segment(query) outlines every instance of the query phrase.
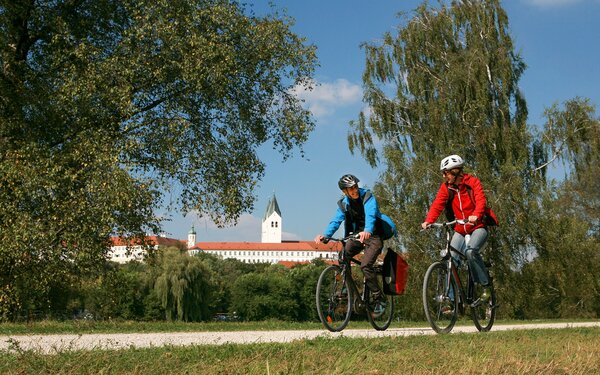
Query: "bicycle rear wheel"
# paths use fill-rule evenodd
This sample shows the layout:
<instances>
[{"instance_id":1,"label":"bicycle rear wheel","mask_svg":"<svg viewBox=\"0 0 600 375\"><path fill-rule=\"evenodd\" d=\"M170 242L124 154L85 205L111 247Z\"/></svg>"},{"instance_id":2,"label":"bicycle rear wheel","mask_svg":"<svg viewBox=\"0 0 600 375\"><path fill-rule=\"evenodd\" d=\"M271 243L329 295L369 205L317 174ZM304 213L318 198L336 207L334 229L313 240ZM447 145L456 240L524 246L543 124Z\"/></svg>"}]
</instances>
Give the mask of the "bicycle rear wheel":
<instances>
[{"instance_id":1,"label":"bicycle rear wheel","mask_svg":"<svg viewBox=\"0 0 600 375\"><path fill-rule=\"evenodd\" d=\"M495 320L496 312L496 295L492 284L488 286L491 296L487 302L481 302L478 296L481 296L483 289L479 284L474 284L474 296L477 296L476 301L471 306L471 311L472 319L477 329L481 332L486 332L491 329Z\"/></svg>"},{"instance_id":2,"label":"bicycle rear wheel","mask_svg":"<svg viewBox=\"0 0 600 375\"><path fill-rule=\"evenodd\" d=\"M374 304L371 293L369 293L369 300L367 304L367 313L368 319L371 325L377 330L383 331L387 329L390 325L393 319L394 311L394 306L395 300L392 295L386 295L386 305L384 310L382 313L374 314L372 311L372 307Z\"/></svg>"},{"instance_id":3,"label":"bicycle rear wheel","mask_svg":"<svg viewBox=\"0 0 600 375\"><path fill-rule=\"evenodd\" d=\"M329 330L333 332L337 332L343 330L347 325L350 319L352 308L352 296L351 288L349 288L339 265L333 265L326 268L321 274L317 283L316 296L316 303L318 315L323 325Z\"/></svg>"},{"instance_id":4,"label":"bicycle rear wheel","mask_svg":"<svg viewBox=\"0 0 600 375\"><path fill-rule=\"evenodd\" d=\"M452 277L448 278L448 271L446 263L436 262L430 266L426 272L423 283L423 303L425 315L433 330L439 333L447 333L451 331L455 324L458 316L458 300L459 292L455 281ZM450 285L446 293L446 286L449 279Z\"/></svg>"}]
</instances>

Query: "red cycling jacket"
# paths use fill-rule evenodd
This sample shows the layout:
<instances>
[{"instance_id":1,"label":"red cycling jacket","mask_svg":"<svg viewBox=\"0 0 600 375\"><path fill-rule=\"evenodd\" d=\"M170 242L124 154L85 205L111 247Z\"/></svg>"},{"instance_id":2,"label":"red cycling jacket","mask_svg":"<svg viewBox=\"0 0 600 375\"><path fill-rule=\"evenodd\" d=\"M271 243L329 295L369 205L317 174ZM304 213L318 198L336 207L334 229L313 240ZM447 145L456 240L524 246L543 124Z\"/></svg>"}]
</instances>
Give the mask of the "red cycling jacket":
<instances>
[{"instance_id":1,"label":"red cycling jacket","mask_svg":"<svg viewBox=\"0 0 600 375\"><path fill-rule=\"evenodd\" d=\"M454 228L455 231L464 235L472 233L477 228L486 227L481 221L484 214L486 203L486 198L480 180L477 178L468 174L464 174L462 181L458 186L454 185L448 185L446 182L442 183L426 217L425 222L430 223L434 223L442 212L444 212L448 196L448 189L454 189L455 191L452 206L456 219L467 220L469 216L477 215L478 219L476 225L464 224L456 224ZM468 192L467 186L471 187L475 202L473 202Z\"/></svg>"}]
</instances>

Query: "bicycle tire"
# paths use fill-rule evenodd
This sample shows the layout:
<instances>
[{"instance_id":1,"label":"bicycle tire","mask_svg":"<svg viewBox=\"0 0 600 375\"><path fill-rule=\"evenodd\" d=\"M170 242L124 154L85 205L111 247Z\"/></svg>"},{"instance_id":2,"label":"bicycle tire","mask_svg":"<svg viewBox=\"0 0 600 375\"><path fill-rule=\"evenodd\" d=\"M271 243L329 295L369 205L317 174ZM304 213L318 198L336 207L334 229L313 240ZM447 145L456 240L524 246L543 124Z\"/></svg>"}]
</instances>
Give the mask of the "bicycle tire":
<instances>
[{"instance_id":1,"label":"bicycle tire","mask_svg":"<svg viewBox=\"0 0 600 375\"><path fill-rule=\"evenodd\" d=\"M344 329L349 322L352 310L352 290L346 285L347 281L342 274L342 270L340 266L336 265L332 265L323 270L318 280L316 291L316 303L318 315L322 323L329 331L338 332Z\"/></svg>"},{"instance_id":2,"label":"bicycle tire","mask_svg":"<svg viewBox=\"0 0 600 375\"><path fill-rule=\"evenodd\" d=\"M427 319L433 330L438 333L448 333L453 329L458 317L458 308L459 292L454 278L450 277L451 284L449 289L454 296L453 300L448 296L445 295L445 286L448 274L447 263L438 261L431 264L427 270L424 278L422 294L424 311Z\"/></svg>"},{"instance_id":3,"label":"bicycle tire","mask_svg":"<svg viewBox=\"0 0 600 375\"><path fill-rule=\"evenodd\" d=\"M475 303L471 305L471 314L475 327L481 332L486 332L490 331L494 323L496 315L496 307L497 302L493 284L490 284L489 288L491 295L488 301L484 303ZM478 296L477 300L478 300L483 288L478 284L474 284L474 295Z\"/></svg>"},{"instance_id":4,"label":"bicycle tire","mask_svg":"<svg viewBox=\"0 0 600 375\"><path fill-rule=\"evenodd\" d=\"M386 330L390 325L393 319L394 315L394 308L395 300L392 295L386 295L386 305L385 309L383 313L377 315L373 314L371 307L373 302L371 299L371 295L369 292L369 301L367 304L367 316L369 321L373 328L377 330L382 331Z\"/></svg>"}]
</instances>

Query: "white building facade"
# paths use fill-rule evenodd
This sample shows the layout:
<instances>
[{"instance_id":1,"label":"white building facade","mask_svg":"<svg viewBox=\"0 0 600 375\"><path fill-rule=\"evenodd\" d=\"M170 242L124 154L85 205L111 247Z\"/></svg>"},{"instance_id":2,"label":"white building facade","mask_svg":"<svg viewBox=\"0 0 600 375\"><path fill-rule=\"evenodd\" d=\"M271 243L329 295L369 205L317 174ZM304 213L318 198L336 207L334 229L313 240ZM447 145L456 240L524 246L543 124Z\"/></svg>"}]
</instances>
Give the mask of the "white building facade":
<instances>
[{"instance_id":1,"label":"white building facade","mask_svg":"<svg viewBox=\"0 0 600 375\"><path fill-rule=\"evenodd\" d=\"M111 240L112 245L107 255L109 260L122 264L134 261L141 262L145 260L149 250L158 250L160 246L169 247L173 246L178 247L185 243L185 241L169 238L162 236L148 236L145 238L146 244L140 244L139 241L132 241L117 237L112 237Z\"/></svg>"},{"instance_id":2,"label":"white building facade","mask_svg":"<svg viewBox=\"0 0 600 375\"><path fill-rule=\"evenodd\" d=\"M256 243L242 242L198 242L194 248L188 250L189 254L192 255L202 252L214 255L224 259L231 258L236 259L245 263L304 263L309 262L315 259L319 259L332 261L337 259L337 253L341 248L338 243L322 244L318 244L308 241L292 241L275 244Z\"/></svg>"},{"instance_id":3,"label":"white building facade","mask_svg":"<svg viewBox=\"0 0 600 375\"><path fill-rule=\"evenodd\" d=\"M187 241L157 236L146 237L147 245L132 244L123 239L116 237L112 237L112 245L108 255L110 260L120 263L126 263L132 261L143 261L147 255L149 249L158 250L160 246L186 246L190 256L203 252L217 256L223 259L233 258L246 263L278 263L290 266L294 264L310 262L314 259L321 259L325 261L337 260L337 255L341 248L340 243L332 242L325 244L317 244L313 241L282 241L282 215L274 193L267 206L262 222L261 242L197 242L196 232L193 226L189 229Z\"/></svg>"},{"instance_id":4,"label":"white building facade","mask_svg":"<svg viewBox=\"0 0 600 375\"><path fill-rule=\"evenodd\" d=\"M312 241L282 241L282 214L274 193L269 201L262 220L261 243L245 242L199 242L188 250L191 255L203 252L220 257L224 259L231 258L247 263L280 263L288 265L295 263L305 263L317 259L333 261L337 259L337 253L341 248L339 244L332 242L328 244L317 244Z\"/></svg>"}]
</instances>

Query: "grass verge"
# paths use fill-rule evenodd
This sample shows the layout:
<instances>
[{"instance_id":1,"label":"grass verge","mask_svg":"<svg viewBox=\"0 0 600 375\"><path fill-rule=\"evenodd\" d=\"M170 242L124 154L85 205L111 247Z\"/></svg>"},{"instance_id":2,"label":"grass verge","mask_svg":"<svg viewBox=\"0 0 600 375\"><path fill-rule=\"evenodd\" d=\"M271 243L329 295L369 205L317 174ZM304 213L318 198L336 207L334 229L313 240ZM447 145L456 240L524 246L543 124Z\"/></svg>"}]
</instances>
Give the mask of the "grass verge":
<instances>
[{"instance_id":1,"label":"grass verge","mask_svg":"<svg viewBox=\"0 0 600 375\"><path fill-rule=\"evenodd\" d=\"M101 350L65 352L54 355L44 355L29 351L17 350L0 354L3 359L0 363L0 374L18 374L57 373L66 374L97 373L142 374L188 373L215 374L426 374L440 373L463 374L529 374L533 373L556 374L572 374L595 373L600 367L600 328L574 328L488 332L484 334L461 334L360 339L347 338L303 340L285 344L264 344L208 346L167 347L108 351Z\"/></svg>"}]
</instances>

